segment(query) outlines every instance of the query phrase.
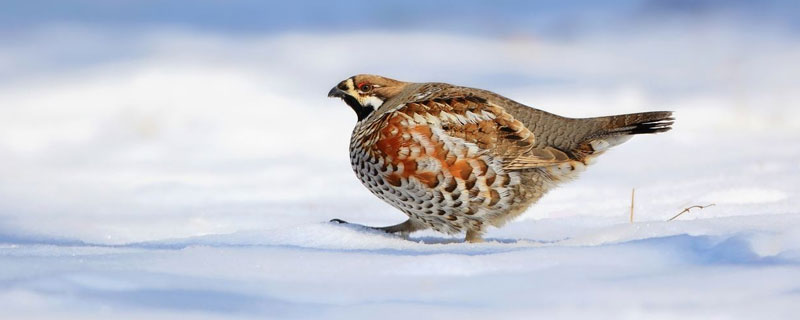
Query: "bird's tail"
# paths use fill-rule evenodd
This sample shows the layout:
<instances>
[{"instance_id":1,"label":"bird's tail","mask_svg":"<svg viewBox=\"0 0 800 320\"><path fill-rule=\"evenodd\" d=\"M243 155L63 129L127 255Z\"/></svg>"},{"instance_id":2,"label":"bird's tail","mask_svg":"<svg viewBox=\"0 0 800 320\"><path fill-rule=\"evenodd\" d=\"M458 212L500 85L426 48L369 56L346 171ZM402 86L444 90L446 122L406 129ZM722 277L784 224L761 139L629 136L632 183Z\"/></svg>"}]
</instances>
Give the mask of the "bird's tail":
<instances>
[{"instance_id":1,"label":"bird's tail","mask_svg":"<svg viewBox=\"0 0 800 320\"><path fill-rule=\"evenodd\" d=\"M600 134L609 136L620 135L626 135L645 134L665 132L671 130L671 125L675 122L671 111L659 111L655 112L649 112L629 114L611 116L599 118L597 120L604 120L605 124L605 130L600 132Z\"/></svg>"},{"instance_id":2,"label":"bird's tail","mask_svg":"<svg viewBox=\"0 0 800 320\"><path fill-rule=\"evenodd\" d=\"M665 132L671 130L674 119L671 111L657 111L655 112L648 112L618 115L586 119L592 121L595 129L584 140L583 146L585 151L590 154L603 151L608 148L618 145L630 139L633 135L642 134L651 134Z\"/></svg>"}]
</instances>

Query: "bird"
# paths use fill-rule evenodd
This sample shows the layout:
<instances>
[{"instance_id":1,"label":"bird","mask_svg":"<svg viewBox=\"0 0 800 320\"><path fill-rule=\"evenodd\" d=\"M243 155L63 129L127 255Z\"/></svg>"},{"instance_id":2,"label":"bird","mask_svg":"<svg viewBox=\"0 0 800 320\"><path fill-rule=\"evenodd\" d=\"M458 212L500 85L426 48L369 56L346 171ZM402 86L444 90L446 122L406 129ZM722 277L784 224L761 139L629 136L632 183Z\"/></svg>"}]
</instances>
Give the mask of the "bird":
<instances>
[{"instance_id":1,"label":"bird","mask_svg":"<svg viewBox=\"0 0 800 320\"><path fill-rule=\"evenodd\" d=\"M407 215L408 220L395 225L369 228L407 237L412 232L429 229L452 235L463 234L465 242L481 242L489 226L500 227L526 210L548 192L563 183L575 179L597 156L639 134L651 134L669 131L674 121L672 111L659 111L585 118L568 118L527 106L490 91L437 82L419 83L400 81L376 75L360 74L344 79L329 91L328 97L341 99L355 112L357 119L349 144L351 166L361 183L376 196ZM332 219L337 223L349 223L340 219Z\"/></svg>"}]
</instances>

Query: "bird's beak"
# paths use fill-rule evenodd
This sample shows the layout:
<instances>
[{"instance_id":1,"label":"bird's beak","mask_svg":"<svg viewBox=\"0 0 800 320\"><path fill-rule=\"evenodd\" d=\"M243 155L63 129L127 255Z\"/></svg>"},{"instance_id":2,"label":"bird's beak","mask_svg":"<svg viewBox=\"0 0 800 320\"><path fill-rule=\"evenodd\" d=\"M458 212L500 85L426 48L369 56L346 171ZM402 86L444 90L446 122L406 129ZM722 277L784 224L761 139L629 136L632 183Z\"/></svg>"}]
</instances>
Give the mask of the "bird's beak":
<instances>
[{"instance_id":1,"label":"bird's beak","mask_svg":"<svg viewBox=\"0 0 800 320\"><path fill-rule=\"evenodd\" d=\"M346 94L345 92L337 87L335 87L331 89L328 94L328 97L334 97L343 98Z\"/></svg>"}]
</instances>

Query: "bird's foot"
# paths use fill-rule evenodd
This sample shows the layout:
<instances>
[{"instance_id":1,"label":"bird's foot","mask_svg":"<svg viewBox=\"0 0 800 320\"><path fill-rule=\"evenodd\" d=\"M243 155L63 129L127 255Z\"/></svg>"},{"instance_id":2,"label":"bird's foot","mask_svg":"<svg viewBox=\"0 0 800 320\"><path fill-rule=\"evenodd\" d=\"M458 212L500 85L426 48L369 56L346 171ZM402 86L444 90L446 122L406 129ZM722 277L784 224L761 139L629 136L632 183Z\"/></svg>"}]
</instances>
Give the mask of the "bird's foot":
<instances>
[{"instance_id":1,"label":"bird's foot","mask_svg":"<svg viewBox=\"0 0 800 320\"><path fill-rule=\"evenodd\" d=\"M408 239L410 234L415 231L425 229L425 226L423 225L416 224L408 220L402 223L396 225L384 227L376 227L366 226L358 224L353 224L343 220L336 218L330 220L329 223L343 224L362 227L373 230L380 231L390 234L397 234L404 239Z\"/></svg>"},{"instance_id":2,"label":"bird's foot","mask_svg":"<svg viewBox=\"0 0 800 320\"><path fill-rule=\"evenodd\" d=\"M468 230L465 237L465 241L471 243L480 243L484 242L481 232L478 231Z\"/></svg>"}]
</instances>

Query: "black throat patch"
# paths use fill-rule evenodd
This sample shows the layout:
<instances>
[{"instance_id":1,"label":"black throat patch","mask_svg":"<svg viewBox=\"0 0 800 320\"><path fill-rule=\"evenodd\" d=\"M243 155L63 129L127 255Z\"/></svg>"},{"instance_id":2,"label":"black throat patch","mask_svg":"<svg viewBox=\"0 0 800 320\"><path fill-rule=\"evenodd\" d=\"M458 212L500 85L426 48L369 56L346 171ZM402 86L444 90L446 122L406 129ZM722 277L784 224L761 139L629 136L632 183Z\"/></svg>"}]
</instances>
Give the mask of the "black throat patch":
<instances>
[{"instance_id":1,"label":"black throat patch","mask_svg":"<svg viewBox=\"0 0 800 320\"><path fill-rule=\"evenodd\" d=\"M370 106L365 107L365 106L360 105L358 101L353 97L349 95L345 95L342 99L343 99L345 103L351 107L356 113L359 121L363 120L365 118L375 110Z\"/></svg>"}]
</instances>

